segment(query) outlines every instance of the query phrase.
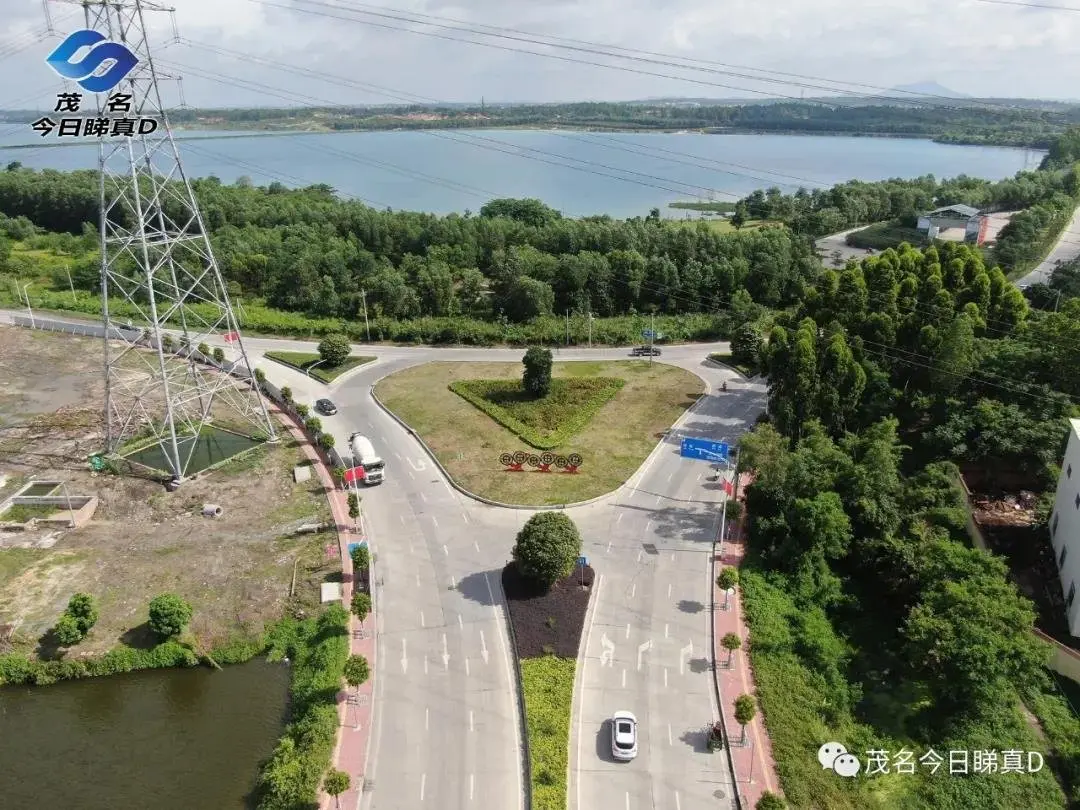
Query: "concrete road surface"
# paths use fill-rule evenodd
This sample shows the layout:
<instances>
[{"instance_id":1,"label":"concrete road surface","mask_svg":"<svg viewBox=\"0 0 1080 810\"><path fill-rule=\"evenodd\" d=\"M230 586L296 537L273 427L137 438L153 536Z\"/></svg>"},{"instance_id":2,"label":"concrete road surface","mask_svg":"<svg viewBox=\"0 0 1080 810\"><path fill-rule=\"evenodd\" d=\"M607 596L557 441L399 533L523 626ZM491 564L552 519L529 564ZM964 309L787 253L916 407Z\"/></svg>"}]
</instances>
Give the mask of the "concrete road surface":
<instances>
[{"instance_id":1,"label":"concrete road surface","mask_svg":"<svg viewBox=\"0 0 1080 810\"><path fill-rule=\"evenodd\" d=\"M1070 261L1080 256L1080 208L1077 209L1056 243L1047 256L1037 267L1016 282L1018 286L1022 288L1037 283L1047 283L1057 264Z\"/></svg>"}]
</instances>

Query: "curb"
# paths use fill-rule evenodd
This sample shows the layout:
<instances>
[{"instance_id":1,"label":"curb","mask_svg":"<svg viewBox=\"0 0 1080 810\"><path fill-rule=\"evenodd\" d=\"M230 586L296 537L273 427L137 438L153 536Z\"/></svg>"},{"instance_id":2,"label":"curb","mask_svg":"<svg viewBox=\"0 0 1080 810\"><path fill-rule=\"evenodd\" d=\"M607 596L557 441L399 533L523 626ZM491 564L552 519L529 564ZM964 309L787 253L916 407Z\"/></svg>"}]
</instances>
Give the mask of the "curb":
<instances>
[{"instance_id":1,"label":"curb","mask_svg":"<svg viewBox=\"0 0 1080 810\"><path fill-rule=\"evenodd\" d=\"M593 583L590 587L590 591L583 629L579 643L579 649L577 654L574 685L572 695L570 739L568 743L567 784L567 806L573 810L582 810L578 806L576 789L579 783L577 769L571 765L572 751L578 749L580 745L579 733L574 723L575 715L575 707L580 711L582 700L582 685L584 665L591 622L595 614L601 575L593 568ZM572 794L570 790L572 783L576 791ZM577 743L571 750L570 742ZM580 726L580 713L578 713L578 721Z\"/></svg>"}]
</instances>

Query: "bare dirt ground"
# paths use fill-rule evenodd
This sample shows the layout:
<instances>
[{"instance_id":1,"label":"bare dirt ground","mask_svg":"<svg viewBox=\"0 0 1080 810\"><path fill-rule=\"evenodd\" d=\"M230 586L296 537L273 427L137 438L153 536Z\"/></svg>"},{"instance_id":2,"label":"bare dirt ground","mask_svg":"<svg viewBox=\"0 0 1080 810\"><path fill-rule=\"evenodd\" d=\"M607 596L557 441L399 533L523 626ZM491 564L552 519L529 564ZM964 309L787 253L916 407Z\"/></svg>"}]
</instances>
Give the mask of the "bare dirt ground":
<instances>
[{"instance_id":1,"label":"bare dirt ground","mask_svg":"<svg viewBox=\"0 0 1080 810\"><path fill-rule=\"evenodd\" d=\"M30 477L66 481L70 495L95 495L101 501L91 523L76 530L0 532L0 625L15 625L14 647L53 653L42 634L55 623L74 591L90 592L100 601L100 619L91 634L70 653L101 652L124 642L137 645L151 643L145 625L147 603L158 593L172 590L193 604L192 628L204 648L259 632L266 622L319 602L318 583L340 575L339 560L325 550L336 545L329 534L295 534L300 525L329 521L329 507L317 481L293 483L293 465L307 464L299 447L290 440L264 447L184 484L175 494L153 481L89 471L86 456L102 447L101 343L97 340L5 327L0 329L0 377L5 380L0 396L0 473L10 479L0 493L0 501ZM220 504L224 513L216 519L200 516L203 503ZM296 600L289 599L296 560Z\"/></svg>"}]
</instances>

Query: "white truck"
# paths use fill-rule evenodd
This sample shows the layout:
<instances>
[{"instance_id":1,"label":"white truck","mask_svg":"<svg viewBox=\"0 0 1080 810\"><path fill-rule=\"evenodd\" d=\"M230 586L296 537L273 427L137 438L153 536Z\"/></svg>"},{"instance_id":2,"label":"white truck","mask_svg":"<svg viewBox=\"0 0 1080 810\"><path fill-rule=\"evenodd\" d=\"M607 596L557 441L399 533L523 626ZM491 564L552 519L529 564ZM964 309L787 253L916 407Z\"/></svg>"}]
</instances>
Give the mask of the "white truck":
<instances>
[{"instance_id":1,"label":"white truck","mask_svg":"<svg viewBox=\"0 0 1080 810\"><path fill-rule=\"evenodd\" d=\"M354 460L354 465L364 470L364 485L372 485L380 483L384 480L385 463L376 453L370 440L359 433L355 433L350 436L350 447Z\"/></svg>"}]
</instances>

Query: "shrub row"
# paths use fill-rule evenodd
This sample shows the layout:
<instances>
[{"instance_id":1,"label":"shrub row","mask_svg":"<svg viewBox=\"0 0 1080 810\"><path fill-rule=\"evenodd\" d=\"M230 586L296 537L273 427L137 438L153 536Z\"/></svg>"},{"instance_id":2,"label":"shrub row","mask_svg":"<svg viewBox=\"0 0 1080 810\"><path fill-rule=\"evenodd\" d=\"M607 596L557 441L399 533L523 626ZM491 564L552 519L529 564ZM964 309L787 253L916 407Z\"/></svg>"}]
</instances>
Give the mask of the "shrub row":
<instances>
[{"instance_id":1,"label":"shrub row","mask_svg":"<svg viewBox=\"0 0 1080 810\"><path fill-rule=\"evenodd\" d=\"M255 791L258 810L293 810L315 805L322 776L330 765L339 724L336 701L349 653L348 613L341 605L333 604L318 617L299 622L288 618L278 623L270 637L270 661L288 657L292 663L291 720L270 758L262 765Z\"/></svg>"},{"instance_id":2,"label":"shrub row","mask_svg":"<svg viewBox=\"0 0 1080 810\"><path fill-rule=\"evenodd\" d=\"M545 657L520 659L520 669L526 712L531 760L532 788L532 810L565 810L567 803L567 774L572 700L576 661L571 658Z\"/></svg>"},{"instance_id":3,"label":"shrub row","mask_svg":"<svg viewBox=\"0 0 1080 810\"><path fill-rule=\"evenodd\" d=\"M559 447L584 428L597 412L625 386L625 380L618 378L594 378L590 381L597 386L588 399L560 422L558 429L548 436L542 436L532 428L523 423L489 398L493 394L520 391L521 382L508 380L464 380L452 382L449 386L451 390L520 438L528 445L541 450L549 450Z\"/></svg>"},{"instance_id":4,"label":"shrub row","mask_svg":"<svg viewBox=\"0 0 1080 810\"><path fill-rule=\"evenodd\" d=\"M137 670L176 667L193 667L201 663L198 655L188 647L175 641L168 641L148 650L143 650L125 646L114 649L98 657L88 658L43 661L35 660L24 654L10 653L0 656L0 684L23 685L48 685L63 680L80 679L119 674Z\"/></svg>"},{"instance_id":5,"label":"shrub row","mask_svg":"<svg viewBox=\"0 0 1080 810\"><path fill-rule=\"evenodd\" d=\"M548 316L523 324L511 324L457 317L451 318L428 317L402 321L383 317L370 320L370 338L372 342L489 346L505 344L513 346L545 345L556 346L567 344L568 323L563 318ZM242 328L245 333L311 338L342 332L354 342L366 342L368 333L363 322L326 318L313 318L245 302ZM656 316L655 327L670 342L721 340L728 331L728 319L721 315L689 314L676 316ZM640 341L642 329L652 328L643 315L592 319L591 343L601 345L630 345ZM42 309L77 312L100 318L101 298L83 293L73 302L69 293L58 290L43 290L30 288L31 306ZM583 318L571 318L569 324L569 345L584 345L590 341L589 323ZM137 318L140 314L134 306L123 300L110 300L110 314L114 319ZM217 316L209 305L193 304L189 310L211 322L216 322ZM9 291L4 291L0 300L10 305L23 306Z\"/></svg>"}]
</instances>

